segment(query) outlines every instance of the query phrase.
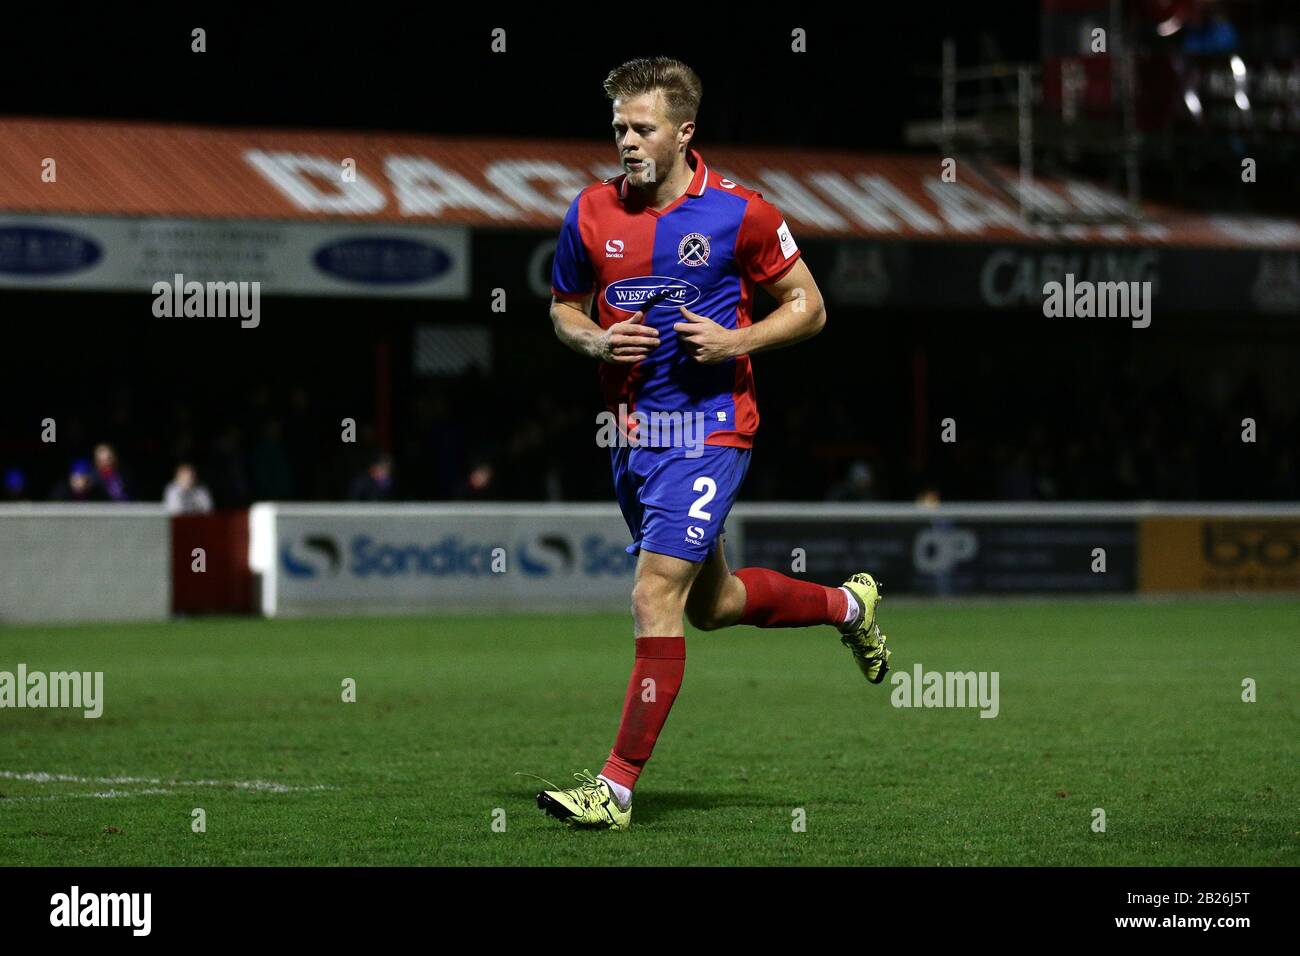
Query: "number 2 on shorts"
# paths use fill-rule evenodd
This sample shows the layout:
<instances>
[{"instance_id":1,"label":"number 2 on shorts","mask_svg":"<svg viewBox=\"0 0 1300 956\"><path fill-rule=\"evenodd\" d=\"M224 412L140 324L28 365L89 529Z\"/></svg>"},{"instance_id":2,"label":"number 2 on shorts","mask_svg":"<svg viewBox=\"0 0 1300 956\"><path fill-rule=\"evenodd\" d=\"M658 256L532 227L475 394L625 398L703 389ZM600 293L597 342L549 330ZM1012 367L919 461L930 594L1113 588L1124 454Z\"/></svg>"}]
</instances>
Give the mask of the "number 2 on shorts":
<instances>
[{"instance_id":1,"label":"number 2 on shorts","mask_svg":"<svg viewBox=\"0 0 1300 956\"><path fill-rule=\"evenodd\" d=\"M711 519L711 513L703 510L702 506L707 504L715 497L717 490L716 482L712 478L701 476L695 480L692 491L699 492L703 491L702 495L694 501L688 513L690 517L698 518L706 521Z\"/></svg>"}]
</instances>

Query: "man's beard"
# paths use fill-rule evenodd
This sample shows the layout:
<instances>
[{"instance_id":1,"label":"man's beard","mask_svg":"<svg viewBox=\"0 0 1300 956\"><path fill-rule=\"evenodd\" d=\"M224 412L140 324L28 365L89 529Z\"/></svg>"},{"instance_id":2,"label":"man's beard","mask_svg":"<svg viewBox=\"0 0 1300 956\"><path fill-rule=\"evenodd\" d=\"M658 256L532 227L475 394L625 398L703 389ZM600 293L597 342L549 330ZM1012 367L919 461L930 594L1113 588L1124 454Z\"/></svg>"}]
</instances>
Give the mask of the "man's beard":
<instances>
[{"instance_id":1,"label":"man's beard","mask_svg":"<svg viewBox=\"0 0 1300 956\"><path fill-rule=\"evenodd\" d=\"M652 161L647 161L640 169L627 171L627 175L630 185L643 188L656 184L657 165Z\"/></svg>"}]
</instances>

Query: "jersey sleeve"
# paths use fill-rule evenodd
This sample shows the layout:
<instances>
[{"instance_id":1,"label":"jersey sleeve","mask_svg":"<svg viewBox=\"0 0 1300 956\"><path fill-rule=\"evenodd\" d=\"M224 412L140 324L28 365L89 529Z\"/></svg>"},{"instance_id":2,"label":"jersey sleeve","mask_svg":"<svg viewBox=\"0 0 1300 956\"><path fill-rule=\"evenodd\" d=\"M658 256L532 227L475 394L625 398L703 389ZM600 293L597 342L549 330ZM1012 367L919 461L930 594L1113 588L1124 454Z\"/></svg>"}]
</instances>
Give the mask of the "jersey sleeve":
<instances>
[{"instance_id":1,"label":"jersey sleeve","mask_svg":"<svg viewBox=\"0 0 1300 956\"><path fill-rule=\"evenodd\" d=\"M781 278L795 263L801 255L788 226L777 209L758 194L749 201L737 238L737 264L742 274L755 284L765 284Z\"/></svg>"},{"instance_id":2,"label":"jersey sleeve","mask_svg":"<svg viewBox=\"0 0 1300 956\"><path fill-rule=\"evenodd\" d=\"M581 235L579 223L581 194L570 205L561 228L554 258L551 283L553 296L560 299L582 299L593 291L594 277L590 259Z\"/></svg>"}]
</instances>

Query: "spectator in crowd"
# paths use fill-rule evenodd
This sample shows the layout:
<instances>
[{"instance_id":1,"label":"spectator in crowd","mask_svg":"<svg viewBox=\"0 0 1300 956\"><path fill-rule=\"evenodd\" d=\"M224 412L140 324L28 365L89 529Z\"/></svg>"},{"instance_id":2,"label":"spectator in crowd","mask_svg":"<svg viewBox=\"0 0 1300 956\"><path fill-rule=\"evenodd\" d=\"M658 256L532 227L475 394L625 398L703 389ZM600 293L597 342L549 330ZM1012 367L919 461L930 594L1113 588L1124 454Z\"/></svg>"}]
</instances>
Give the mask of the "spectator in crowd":
<instances>
[{"instance_id":1,"label":"spectator in crowd","mask_svg":"<svg viewBox=\"0 0 1300 956\"><path fill-rule=\"evenodd\" d=\"M366 471L356 476L349 489L348 500L377 502L393 500L395 494L392 459L386 454L377 455Z\"/></svg>"},{"instance_id":2,"label":"spectator in crowd","mask_svg":"<svg viewBox=\"0 0 1300 956\"><path fill-rule=\"evenodd\" d=\"M1032 500L1036 498L1035 478L1029 452L1023 449L1015 451L1005 446L999 446L997 450L999 457L1009 459L999 473L997 480L997 497L1003 500Z\"/></svg>"},{"instance_id":3,"label":"spectator in crowd","mask_svg":"<svg viewBox=\"0 0 1300 956\"><path fill-rule=\"evenodd\" d=\"M479 457L471 468L465 478L457 497L464 499L491 500L493 495L496 470L490 462Z\"/></svg>"},{"instance_id":4,"label":"spectator in crowd","mask_svg":"<svg viewBox=\"0 0 1300 956\"><path fill-rule=\"evenodd\" d=\"M102 489L106 499L121 502L130 501L131 497L127 482L121 470L116 453L112 446L106 443L100 443L94 450L95 469L98 484Z\"/></svg>"},{"instance_id":5,"label":"spectator in crowd","mask_svg":"<svg viewBox=\"0 0 1300 956\"><path fill-rule=\"evenodd\" d=\"M30 500L26 493L26 476L20 468L14 467L6 470L4 477L4 494L3 501L8 502L25 502Z\"/></svg>"},{"instance_id":6,"label":"spectator in crowd","mask_svg":"<svg viewBox=\"0 0 1300 956\"><path fill-rule=\"evenodd\" d=\"M927 483L922 485L915 498L915 503L917 506L930 508L937 507L941 504L941 496L938 487L932 484Z\"/></svg>"},{"instance_id":7,"label":"spectator in crowd","mask_svg":"<svg viewBox=\"0 0 1300 956\"><path fill-rule=\"evenodd\" d=\"M263 425L261 438L253 447L249 455L249 471L254 499L271 501L292 500L295 496L295 492L290 464L283 441L283 428L279 419L268 419Z\"/></svg>"},{"instance_id":8,"label":"spectator in crowd","mask_svg":"<svg viewBox=\"0 0 1300 956\"><path fill-rule=\"evenodd\" d=\"M71 502L100 502L109 500L104 488L97 481L95 472L89 460L82 458L73 462L67 477L56 486L51 495L53 500Z\"/></svg>"},{"instance_id":9,"label":"spectator in crowd","mask_svg":"<svg viewBox=\"0 0 1300 956\"><path fill-rule=\"evenodd\" d=\"M252 500L242 444L242 432L237 425L229 424L224 427L220 436L213 446L213 454L206 473L214 489L216 501L221 502L222 506L235 508L245 506Z\"/></svg>"},{"instance_id":10,"label":"spectator in crowd","mask_svg":"<svg viewBox=\"0 0 1300 956\"><path fill-rule=\"evenodd\" d=\"M1211 55L1232 53L1238 48L1239 40L1237 31L1220 5L1216 3L1201 3L1195 5L1193 14L1185 32L1184 41L1184 51L1189 54Z\"/></svg>"},{"instance_id":11,"label":"spectator in crowd","mask_svg":"<svg viewBox=\"0 0 1300 956\"><path fill-rule=\"evenodd\" d=\"M197 481L197 473L190 463L182 463L177 467L173 481L168 484L164 493L164 505L169 514L204 514L213 511L213 502L208 489Z\"/></svg>"},{"instance_id":12,"label":"spectator in crowd","mask_svg":"<svg viewBox=\"0 0 1300 956\"><path fill-rule=\"evenodd\" d=\"M828 492L826 500L836 502L871 501L876 499L873 473L869 464L862 460L856 460L850 466L846 478L832 486Z\"/></svg>"}]
</instances>

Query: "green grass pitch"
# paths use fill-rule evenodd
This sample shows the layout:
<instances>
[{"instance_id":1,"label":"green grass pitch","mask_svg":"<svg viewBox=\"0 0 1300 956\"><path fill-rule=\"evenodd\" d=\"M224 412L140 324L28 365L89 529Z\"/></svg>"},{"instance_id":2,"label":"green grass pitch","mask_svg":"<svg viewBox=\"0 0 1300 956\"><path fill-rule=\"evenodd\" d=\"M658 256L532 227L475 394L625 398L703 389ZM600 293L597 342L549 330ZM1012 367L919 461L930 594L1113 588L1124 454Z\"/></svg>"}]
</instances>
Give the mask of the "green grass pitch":
<instances>
[{"instance_id":1,"label":"green grass pitch","mask_svg":"<svg viewBox=\"0 0 1300 956\"><path fill-rule=\"evenodd\" d=\"M162 624L3 628L0 632L0 669L104 671L105 707L97 721L70 710L0 710L0 861L7 865L423 865L494 864L1293 865L1300 862L1298 601L910 603L895 599L880 608L897 670L999 671L1000 714L983 720L974 709L895 709L889 684L867 685L830 628L690 633L685 684L639 790L630 832L572 832L535 809L536 773L564 785L576 769L598 771L612 741L632 658L630 626L618 616L303 620L205 619ZM357 702L341 701L343 678L356 680ZM1257 703L1241 701L1246 677L1257 681ZM206 813L206 833L191 830L193 809ZM1106 811L1106 832L1093 832L1094 807ZM792 826L799 808L807 821L803 833Z\"/></svg>"}]
</instances>

